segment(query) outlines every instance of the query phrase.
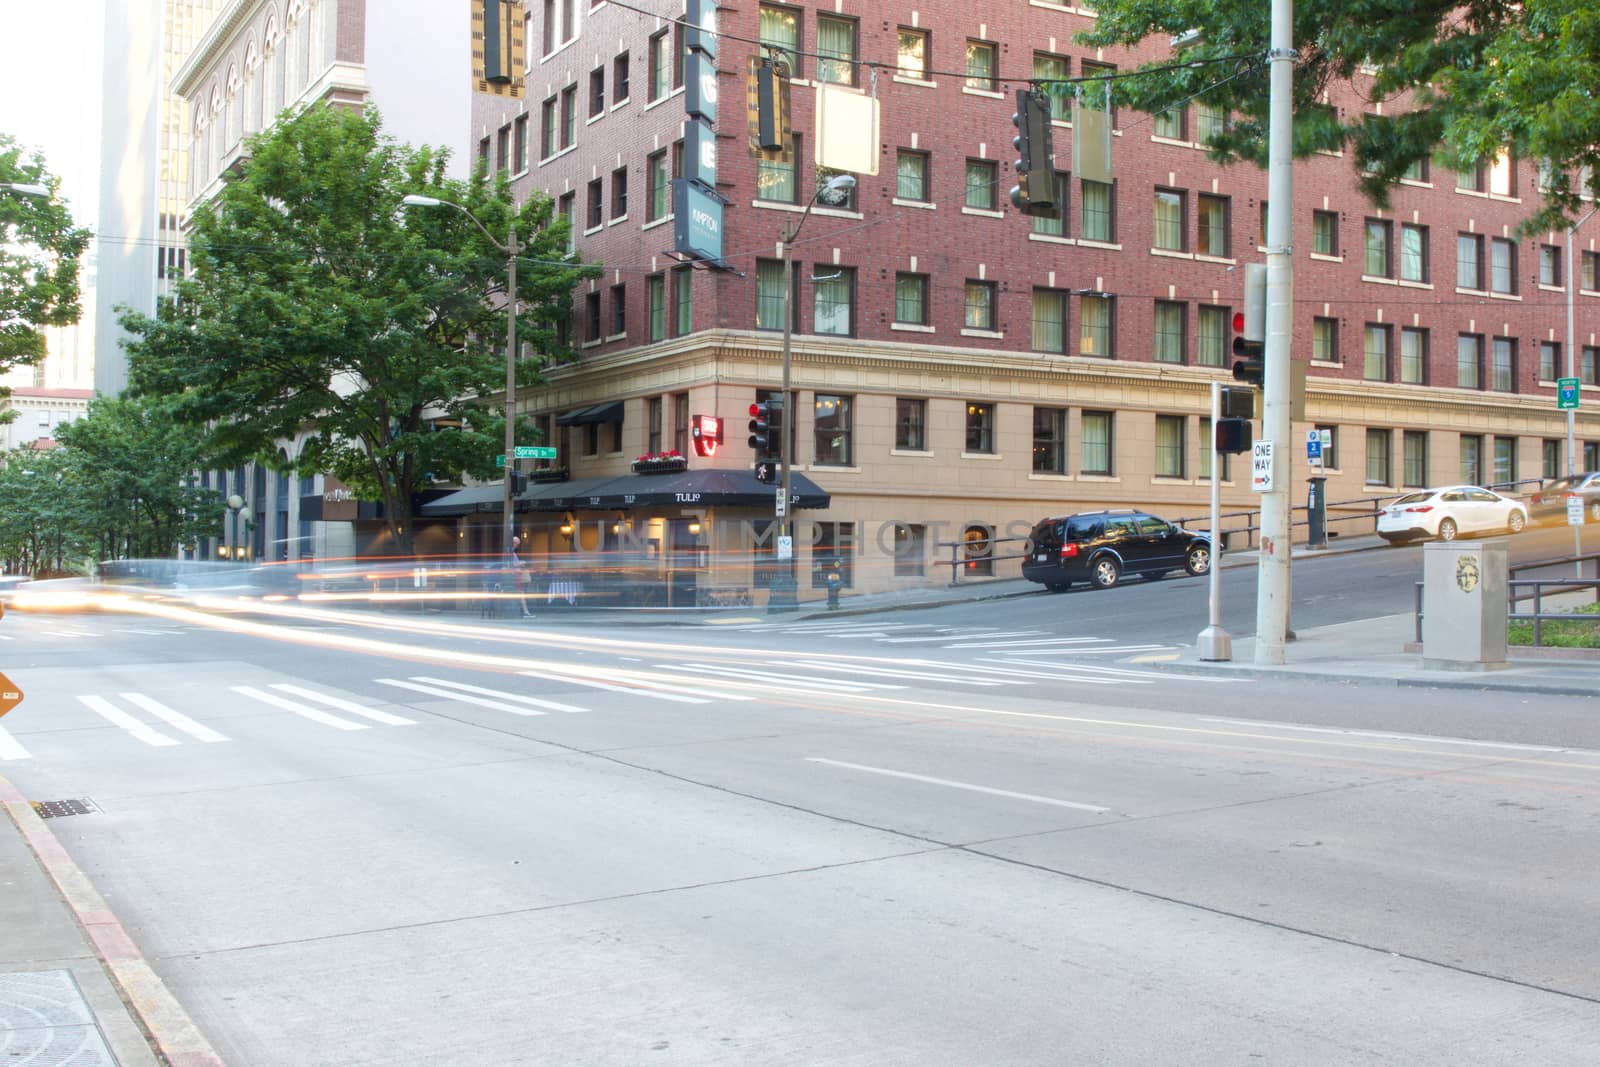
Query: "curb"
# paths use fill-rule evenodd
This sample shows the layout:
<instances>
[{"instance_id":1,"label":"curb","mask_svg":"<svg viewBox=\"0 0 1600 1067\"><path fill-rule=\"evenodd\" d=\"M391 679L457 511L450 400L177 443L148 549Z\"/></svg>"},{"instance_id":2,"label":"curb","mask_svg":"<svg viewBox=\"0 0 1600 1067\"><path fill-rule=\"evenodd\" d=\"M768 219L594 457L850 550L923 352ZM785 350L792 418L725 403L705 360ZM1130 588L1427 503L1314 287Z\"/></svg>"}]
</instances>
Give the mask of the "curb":
<instances>
[{"instance_id":1,"label":"curb","mask_svg":"<svg viewBox=\"0 0 1600 1067\"><path fill-rule=\"evenodd\" d=\"M1595 686L1578 683L1545 682L1503 677L1493 672L1471 673L1446 677L1418 677L1393 674L1372 674L1301 668L1290 666L1225 665L1209 661L1181 659L1140 663L1141 668L1167 671L1188 670L1206 670L1217 674L1266 679L1293 679L1416 688L1535 693L1543 695L1556 695L1593 697Z\"/></svg>"},{"instance_id":2,"label":"curb","mask_svg":"<svg viewBox=\"0 0 1600 1067\"><path fill-rule=\"evenodd\" d=\"M19 790L0 776L0 800L43 870L47 873L82 930L109 980L158 1058L171 1067L225 1067L224 1061L164 984L105 901Z\"/></svg>"}]
</instances>

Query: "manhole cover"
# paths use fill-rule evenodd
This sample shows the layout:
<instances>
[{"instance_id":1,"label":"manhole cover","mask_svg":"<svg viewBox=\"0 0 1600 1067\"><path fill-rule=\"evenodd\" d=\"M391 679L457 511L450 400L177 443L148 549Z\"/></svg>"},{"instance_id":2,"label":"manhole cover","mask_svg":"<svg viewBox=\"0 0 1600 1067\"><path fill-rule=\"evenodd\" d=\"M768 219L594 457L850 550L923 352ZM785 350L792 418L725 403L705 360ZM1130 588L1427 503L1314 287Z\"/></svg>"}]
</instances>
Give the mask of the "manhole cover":
<instances>
[{"instance_id":1,"label":"manhole cover","mask_svg":"<svg viewBox=\"0 0 1600 1067\"><path fill-rule=\"evenodd\" d=\"M33 1067L116 1067L116 1063L94 1023L93 1017L71 974L66 971L0 973L0 1064L20 1063Z\"/></svg>"},{"instance_id":2,"label":"manhole cover","mask_svg":"<svg viewBox=\"0 0 1600 1067\"><path fill-rule=\"evenodd\" d=\"M80 799L70 799L68 800L34 802L32 806L41 818L46 819L91 813L95 810L88 800Z\"/></svg>"}]
</instances>

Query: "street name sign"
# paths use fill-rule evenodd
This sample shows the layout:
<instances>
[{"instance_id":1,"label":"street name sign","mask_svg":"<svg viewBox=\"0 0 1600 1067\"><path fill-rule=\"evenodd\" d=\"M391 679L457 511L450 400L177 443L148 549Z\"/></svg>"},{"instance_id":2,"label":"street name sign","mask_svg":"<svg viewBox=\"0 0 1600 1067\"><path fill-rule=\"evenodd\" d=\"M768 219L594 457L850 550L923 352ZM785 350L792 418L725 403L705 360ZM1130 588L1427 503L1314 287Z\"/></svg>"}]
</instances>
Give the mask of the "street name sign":
<instances>
[{"instance_id":1,"label":"street name sign","mask_svg":"<svg viewBox=\"0 0 1600 1067\"><path fill-rule=\"evenodd\" d=\"M1273 441L1256 441L1252 446L1251 487L1253 491L1263 493L1272 491L1274 478L1274 458Z\"/></svg>"},{"instance_id":2,"label":"street name sign","mask_svg":"<svg viewBox=\"0 0 1600 1067\"><path fill-rule=\"evenodd\" d=\"M1580 379L1575 377L1564 377L1557 380L1557 388L1558 410L1576 409L1579 407L1580 385Z\"/></svg>"},{"instance_id":3,"label":"street name sign","mask_svg":"<svg viewBox=\"0 0 1600 1067\"><path fill-rule=\"evenodd\" d=\"M23 700L23 693L4 674L0 672L0 717L4 715L18 705Z\"/></svg>"},{"instance_id":4,"label":"street name sign","mask_svg":"<svg viewBox=\"0 0 1600 1067\"><path fill-rule=\"evenodd\" d=\"M557 458L557 448L553 446L515 446L514 455L516 459L530 459L553 460ZM496 456L496 467L505 467L505 454L501 453Z\"/></svg>"}]
</instances>

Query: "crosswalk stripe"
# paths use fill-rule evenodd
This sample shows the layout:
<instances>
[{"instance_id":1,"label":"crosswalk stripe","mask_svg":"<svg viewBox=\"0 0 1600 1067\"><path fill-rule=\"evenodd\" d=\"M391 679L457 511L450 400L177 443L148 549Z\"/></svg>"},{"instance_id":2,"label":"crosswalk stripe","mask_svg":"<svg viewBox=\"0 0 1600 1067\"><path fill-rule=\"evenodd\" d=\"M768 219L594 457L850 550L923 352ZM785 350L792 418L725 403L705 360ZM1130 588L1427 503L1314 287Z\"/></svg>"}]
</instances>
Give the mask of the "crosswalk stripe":
<instances>
[{"instance_id":1,"label":"crosswalk stripe","mask_svg":"<svg viewBox=\"0 0 1600 1067\"><path fill-rule=\"evenodd\" d=\"M951 668L1010 678L1035 678L1061 680L1060 674L1018 669L1012 667L1005 668L993 667L985 667L973 664L946 664ZM1091 676L1075 676L1073 680L1088 684L1099 684L1110 685L1119 684L1118 680L1095 678Z\"/></svg>"},{"instance_id":2,"label":"crosswalk stripe","mask_svg":"<svg viewBox=\"0 0 1600 1067\"><path fill-rule=\"evenodd\" d=\"M94 632L86 630L77 631L59 630L41 630L40 632L48 635L68 637L87 637L94 636Z\"/></svg>"},{"instance_id":3,"label":"crosswalk stripe","mask_svg":"<svg viewBox=\"0 0 1600 1067\"><path fill-rule=\"evenodd\" d=\"M0 635L0 640L7 641L13 641L16 639L13 637L4 635Z\"/></svg>"},{"instance_id":4,"label":"crosswalk stripe","mask_svg":"<svg viewBox=\"0 0 1600 1067\"><path fill-rule=\"evenodd\" d=\"M840 664L823 661L794 661L793 665L804 666L841 673L867 674L872 676L899 677L930 682L951 682L988 687L1027 684L1023 682L1008 679L963 677L954 673L904 671L883 667L869 667Z\"/></svg>"},{"instance_id":5,"label":"crosswalk stripe","mask_svg":"<svg viewBox=\"0 0 1600 1067\"><path fill-rule=\"evenodd\" d=\"M126 701L149 712L172 726L202 742L211 743L227 741L227 737L181 713L167 707L151 698L139 693L122 693L118 695Z\"/></svg>"},{"instance_id":6,"label":"crosswalk stripe","mask_svg":"<svg viewBox=\"0 0 1600 1067\"><path fill-rule=\"evenodd\" d=\"M422 676L413 676L412 680L477 694L500 698L545 709L571 713L586 713L589 709L572 705L519 694L505 692L448 680Z\"/></svg>"},{"instance_id":7,"label":"crosswalk stripe","mask_svg":"<svg viewBox=\"0 0 1600 1067\"><path fill-rule=\"evenodd\" d=\"M0 760L8 761L32 758L30 752L13 738L4 728L0 726Z\"/></svg>"},{"instance_id":8,"label":"crosswalk stripe","mask_svg":"<svg viewBox=\"0 0 1600 1067\"><path fill-rule=\"evenodd\" d=\"M1188 674L1170 671L1141 671L1072 663L1040 663L1033 660L1007 660L995 661L1044 668L1059 668L1067 672L1088 672L1119 675L1131 675L1141 678L1153 680L1234 684L1248 679L1235 677ZM1071 673L1063 677L1076 677L1076 673Z\"/></svg>"},{"instance_id":9,"label":"crosswalk stripe","mask_svg":"<svg viewBox=\"0 0 1600 1067\"><path fill-rule=\"evenodd\" d=\"M79 695L77 699L113 724L127 731L138 740L154 747L172 746L180 744L180 742L148 726L98 695Z\"/></svg>"},{"instance_id":10,"label":"crosswalk stripe","mask_svg":"<svg viewBox=\"0 0 1600 1067\"><path fill-rule=\"evenodd\" d=\"M1119 645L1100 647L1051 650L1047 649L1021 649L1011 655L1025 655L1035 652L1043 653L1053 651L1068 653L1075 656L1119 654L1171 650L1175 646L1156 644L1138 644L1136 645Z\"/></svg>"},{"instance_id":11,"label":"crosswalk stripe","mask_svg":"<svg viewBox=\"0 0 1600 1067\"><path fill-rule=\"evenodd\" d=\"M729 678L783 684L791 688L807 688L831 691L862 692L875 689L890 690L906 688L902 685L846 681L835 681L771 672L705 664L681 664L656 664L658 668L708 674Z\"/></svg>"},{"instance_id":12,"label":"crosswalk stripe","mask_svg":"<svg viewBox=\"0 0 1600 1067\"><path fill-rule=\"evenodd\" d=\"M542 671L526 671L521 673L538 678L553 675L568 683L597 689L622 693L638 697L648 697L682 703L704 704L712 702L712 698L685 694L680 686L640 679L628 679L626 684L602 681L594 678L579 676L547 665ZM723 694L722 699L745 700L754 698L741 695Z\"/></svg>"},{"instance_id":13,"label":"crosswalk stripe","mask_svg":"<svg viewBox=\"0 0 1600 1067\"><path fill-rule=\"evenodd\" d=\"M1038 636L1042 638L1050 636L1046 631L1030 630L1028 631L1000 632L995 633L963 631L886 638L880 643L893 644L905 644L921 642L947 642L955 640L990 640L1002 638Z\"/></svg>"},{"instance_id":14,"label":"crosswalk stripe","mask_svg":"<svg viewBox=\"0 0 1600 1067\"><path fill-rule=\"evenodd\" d=\"M1072 646L1109 641L1104 638L1061 638L1039 637L1027 640L1005 641L974 640L970 638L960 638L949 644L942 646L951 649L1022 648L1037 648L1043 646Z\"/></svg>"},{"instance_id":15,"label":"crosswalk stripe","mask_svg":"<svg viewBox=\"0 0 1600 1067\"><path fill-rule=\"evenodd\" d=\"M398 679L378 678L377 683L405 689L463 703L486 707L523 716L543 716L544 711L503 701L494 701L441 687L427 685L416 682Z\"/></svg>"},{"instance_id":16,"label":"crosswalk stripe","mask_svg":"<svg viewBox=\"0 0 1600 1067\"><path fill-rule=\"evenodd\" d=\"M233 686L232 691L278 708L292 712L314 722L345 730L364 730L369 728L366 724L354 722L290 700L278 695L247 686Z\"/></svg>"},{"instance_id":17,"label":"crosswalk stripe","mask_svg":"<svg viewBox=\"0 0 1600 1067\"><path fill-rule=\"evenodd\" d=\"M388 725L413 725L416 721L373 708L365 707L354 702L289 683L276 683L269 687L273 689L316 702Z\"/></svg>"}]
</instances>

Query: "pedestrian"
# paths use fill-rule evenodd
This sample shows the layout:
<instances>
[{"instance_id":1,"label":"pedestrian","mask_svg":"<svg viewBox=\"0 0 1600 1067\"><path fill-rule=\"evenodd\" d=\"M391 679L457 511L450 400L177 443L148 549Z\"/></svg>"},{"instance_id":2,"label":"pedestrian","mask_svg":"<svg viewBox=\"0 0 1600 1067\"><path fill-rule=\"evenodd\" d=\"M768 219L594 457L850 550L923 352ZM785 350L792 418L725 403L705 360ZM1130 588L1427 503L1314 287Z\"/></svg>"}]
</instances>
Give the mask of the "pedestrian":
<instances>
[{"instance_id":1,"label":"pedestrian","mask_svg":"<svg viewBox=\"0 0 1600 1067\"><path fill-rule=\"evenodd\" d=\"M518 553L520 546L520 537L513 535L506 563L510 572L512 585L522 617L527 618L534 617L528 609L526 591L527 575Z\"/></svg>"}]
</instances>

